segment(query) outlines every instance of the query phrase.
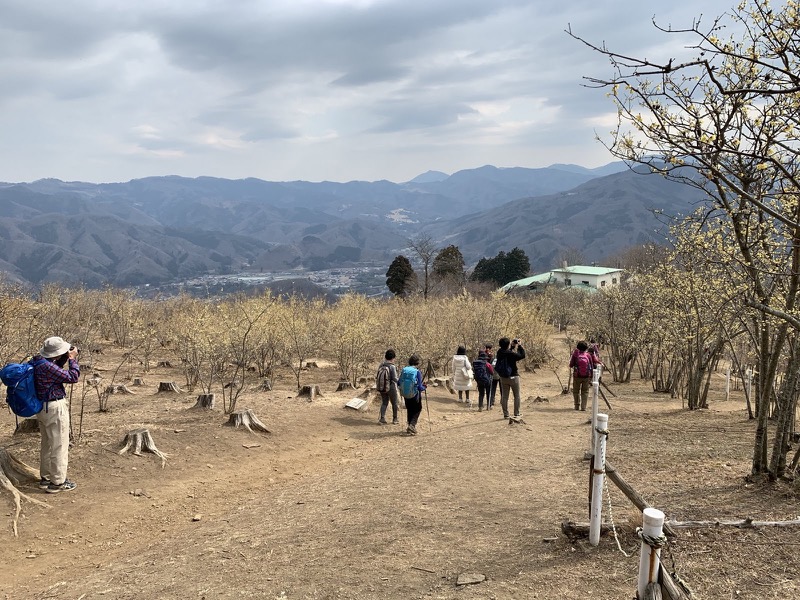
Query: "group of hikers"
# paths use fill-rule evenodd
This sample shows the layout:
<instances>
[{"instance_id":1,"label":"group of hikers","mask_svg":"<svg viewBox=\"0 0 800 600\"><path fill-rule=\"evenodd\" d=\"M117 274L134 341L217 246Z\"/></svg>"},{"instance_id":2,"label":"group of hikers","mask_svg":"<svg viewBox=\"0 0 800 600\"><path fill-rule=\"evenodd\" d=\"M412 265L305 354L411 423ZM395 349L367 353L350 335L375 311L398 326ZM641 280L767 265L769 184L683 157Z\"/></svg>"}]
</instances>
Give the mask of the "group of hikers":
<instances>
[{"instance_id":1,"label":"group of hikers","mask_svg":"<svg viewBox=\"0 0 800 600\"><path fill-rule=\"evenodd\" d=\"M478 390L478 412L492 410L495 404L496 392L500 388L500 405L505 419L521 417L521 394L519 373L517 363L527 358L521 340L504 337L499 340L497 355L493 353L493 344L487 343L477 350L477 358L470 362L465 346L459 346L450 363L452 389L457 393L459 402L465 402L469 409L473 406L469 391ZM421 358L413 353L408 360L408 364L399 371L396 362L396 352L391 348L386 351L376 375L376 388L381 396L379 422L382 426L388 424L386 417L388 406L392 407L392 425L400 425L399 414L400 396L404 401L407 413L406 434L416 435L418 419L422 411L422 399L427 387L419 367ZM570 358L569 366L572 371L574 408L585 412L593 370L601 364L598 347L592 339L591 343L579 341ZM509 411L509 398L513 393L513 415Z\"/></svg>"},{"instance_id":2,"label":"group of hikers","mask_svg":"<svg viewBox=\"0 0 800 600\"><path fill-rule=\"evenodd\" d=\"M464 402L471 408L470 390L478 390L478 412L492 410L495 404L496 392L500 388L500 403L504 418L509 418L509 397L513 392L513 418L521 417L521 395L517 363L527 356L520 340L504 337L499 340L497 355L493 353L493 344L487 343L480 348L474 361L470 361L464 346L459 346L450 363L452 375L451 381L453 389L458 395L459 401ZM376 376L376 388L381 395L380 424L387 424L386 415L388 407L392 406L392 424L399 424L398 414L400 396L404 400L407 413L406 434L417 435L417 423L422 410L422 396L426 391L423 375L419 369L420 359L416 354L410 355L407 365L399 372L395 363L396 355L394 349L387 349Z\"/></svg>"}]
</instances>

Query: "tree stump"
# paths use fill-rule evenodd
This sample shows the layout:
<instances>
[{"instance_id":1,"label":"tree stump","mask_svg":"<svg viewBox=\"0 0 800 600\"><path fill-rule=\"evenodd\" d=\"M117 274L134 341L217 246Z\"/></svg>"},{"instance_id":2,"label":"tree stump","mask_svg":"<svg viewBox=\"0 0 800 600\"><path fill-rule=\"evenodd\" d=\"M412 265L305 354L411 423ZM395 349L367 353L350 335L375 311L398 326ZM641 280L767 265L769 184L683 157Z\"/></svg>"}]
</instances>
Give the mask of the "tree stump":
<instances>
[{"instance_id":1,"label":"tree stump","mask_svg":"<svg viewBox=\"0 0 800 600\"><path fill-rule=\"evenodd\" d=\"M152 437L148 429L140 428L127 433L123 441L123 447L117 452L121 456L130 450L133 455L141 456L143 450L154 454L161 459L161 465L163 469L167 459L167 455L158 450Z\"/></svg>"},{"instance_id":2,"label":"tree stump","mask_svg":"<svg viewBox=\"0 0 800 600\"><path fill-rule=\"evenodd\" d=\"M30 433L39 432L38 420L34 418L28 418L19 422L15 428L14 435L21 434L25 434Z\"/></svg>"},{"instance_id":3,"label":"tree stump","mask_svg":"<svg viewBox=\"0 0 800 600\"><path fill-rule=\"evenodd\" d=\"M321 396L323 395L320 389L319 385L306 385L302 386L298 394L298 397L307 397L309 402L312 402L316 396Z\"/></svg>"},{"instance_id":4,"label":"tree stump","mask_svg":"<svg viewBox=\"0 0 800 600\"><path fill-rule=\"evenodd\" d=\"M353 385L348 381L340 381L336 389L336 392L339 392L349 390L353 390L355 389Z\"/></svg>"},{"instance_id":5,"label":"tree stump","mask_svg":"<svg viewBox=\"0 0 800 600\"><path fill-rule=\"evenodd\" d=\"M160 382L157 393L181 393L181 391L174 382Z\"/></svg>"},{"instance_id":6,"label":"tree stump","mask_svg":"<svg viewBox=\"0 0 800 600\"><path fill-rule=\"evenodd\" d=\"M196 404L189 410L210 410L214 408L215 395L213 393L209 394L202 394L197 397Z\"/></svg>"},{"instance_id":7,"label":"tree stump","mask_svg":"<svg viewBox=\"0 0 800 600\"><path fill-rule=\"evenodd\" d=\"M132 381L132 385L137 387L146 385L142 377L134 377Z\"/></svg>"},{"instance_id":8,"label":"tree stump","mask_svg":"<svg viewBox=\"0 0 800 600\"><path fill-rule=\"evenodd\" d=\"M0 488L7 490L13 497L15 509L12 521L12 526L14 537L18 537L18 521L21 510L21 501L22 499L46 508L50 508L50 506L19 491L16 486L20 485L21 482L32 481L38 481L40 477L39 471L31 467L14 457L11 453L4 449L0 449Z\"/></svg>"},{"instance_id":9,"label":"tree stump","mask_svg":"<svg viewBox=\"0 0 800 600\"><path fill-rule=\"evenodd\" d=\"M311 361L307 362L306 363L305 368L308 369L315 369L319 368L318 363Z\"/></svg>"},{"instance_id":10,"label":"tree stump","mask_svg":"<svg viewBox=\"0 0 800 600\"><path fill-rule=\"evenodd\" d=\"M259 391L267 392L272 391L272 384L270 379L263 379L259 385L258 388Z\"/></svg>"},{"instance_id":11,"label":"tree stump","mask_svg":"<svg viewBox=\"0 0 800 600\"><path fill-rule=\"evenodd\" d=\"M373 387L369 388L365 388L361 393L357 394L359 398L368 399L375 397L380 397L380 393Z\"/></svg>"},{"instance_id":12,"label":"tree stump","mask_svg":"<svg viewBox=\"0 0 800 600\"><path fill-rule=\"evenodd\" d=\"M252 409L243 409L230 413L228 422L225 425L236 428L243 427L252 433L258 432L271 433L268 429L258 418L254 413Z\"/></svg>"},{"instance_id":13,"label":"tree stump","mask_svg":"<svg viewBox=\"0 0 800 600\"><path fill-rule=\"evenodd\" d=\"M159 367L168 368L172 368L173 366L171 362L169 361L158 361L156 366Z\"/></svg>"},{"instance_id":14,"label":"tree stump","mask_svg":"<svg viewBox=\"0 0 800 600\"><path fill-rule=\"evenodd\" d=\"M366 377L359 377L358 379L358 383L361 385L365 385L369 382L368 381Z\"/></svg>"},{"instance_id":15,"label":"tree stump","mask_svg":"<svg viewBox=\"0 0 800 600\"><path fill-rule=\"evenodd\" d=\"M128 387L123 384L114 384L107 387L106 390L109 394L128 394L132 395L135 393L128 388Z\"/></svg>"}]
</instances>

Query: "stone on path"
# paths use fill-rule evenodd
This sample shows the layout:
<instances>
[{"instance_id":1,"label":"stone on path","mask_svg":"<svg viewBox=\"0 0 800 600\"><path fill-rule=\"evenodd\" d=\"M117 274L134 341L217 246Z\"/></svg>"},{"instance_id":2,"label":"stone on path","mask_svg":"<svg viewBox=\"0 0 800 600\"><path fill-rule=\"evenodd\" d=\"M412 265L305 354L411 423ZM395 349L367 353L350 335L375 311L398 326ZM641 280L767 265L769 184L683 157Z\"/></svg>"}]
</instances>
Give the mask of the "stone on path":
<instances>
[{"instance_id":1,"label":"stone on path","mask_svg":"<svg viewBox=\"0 0 800 600\"><path fill-rule=\"evenodd\" d=\"M459 573L456 584L458 586L477 584L482 582L486 580L485 575L477 573Z\"/></svg>"}]
</instances>

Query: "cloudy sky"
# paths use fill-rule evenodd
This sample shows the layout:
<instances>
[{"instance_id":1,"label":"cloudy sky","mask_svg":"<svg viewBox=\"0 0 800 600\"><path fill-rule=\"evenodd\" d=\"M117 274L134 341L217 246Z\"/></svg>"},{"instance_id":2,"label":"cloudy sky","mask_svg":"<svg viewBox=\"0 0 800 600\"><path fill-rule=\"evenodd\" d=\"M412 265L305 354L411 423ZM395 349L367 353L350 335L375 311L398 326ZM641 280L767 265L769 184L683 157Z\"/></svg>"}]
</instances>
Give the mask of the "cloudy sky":
<instances>
[{"instance_id":1,"label":"cloudy sky","mask_svg":"<svg viewBox=\"0 0 800 600\"><path fill-rule=\"evenodd\" d=\"M575 33L629 54L656 59L680 53L681 40L655 32L650 19L678 28L688 26L702 11L704 24L729 9L737 0L673 0L669 2L615 0L206 0L0 0L0 181L29 181L46 177L97 182L121 181L153 175L256 177L269 180L407 180L429 169L450 172L484 165L541 167L562 161L595 168L613 160L593 136L609 131L614 106L602 91L581 87L583 75L609 76L609 63L563 32L570 25Z\"/></svg>"}]
</instances>

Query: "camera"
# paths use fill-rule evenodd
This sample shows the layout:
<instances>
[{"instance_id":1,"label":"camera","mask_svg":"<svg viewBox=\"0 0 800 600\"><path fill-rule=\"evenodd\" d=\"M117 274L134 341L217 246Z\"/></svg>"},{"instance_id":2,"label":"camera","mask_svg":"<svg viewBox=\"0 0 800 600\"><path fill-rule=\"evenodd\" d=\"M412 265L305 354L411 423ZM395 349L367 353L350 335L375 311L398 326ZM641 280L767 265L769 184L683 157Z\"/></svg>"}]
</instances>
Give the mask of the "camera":
<instances>
[{"instance_id":1,"label":"camera","mask_svg":"<svg viewBox=\"0 0 800 600\"><path fill-rule=\"evenodd\" d=\"M518 339L513 339L512 342L513 345L518 345L520 342L520 340Z\"/></svg>"}]
</instances>

